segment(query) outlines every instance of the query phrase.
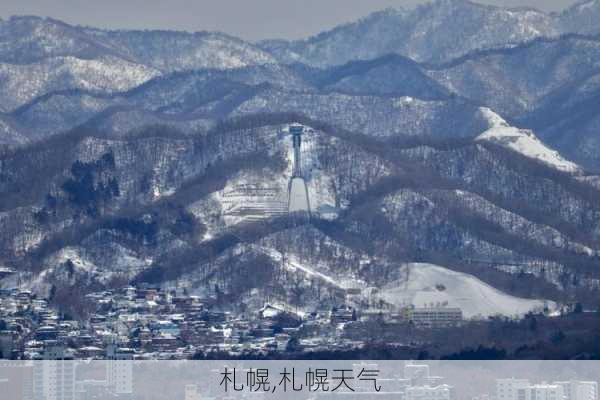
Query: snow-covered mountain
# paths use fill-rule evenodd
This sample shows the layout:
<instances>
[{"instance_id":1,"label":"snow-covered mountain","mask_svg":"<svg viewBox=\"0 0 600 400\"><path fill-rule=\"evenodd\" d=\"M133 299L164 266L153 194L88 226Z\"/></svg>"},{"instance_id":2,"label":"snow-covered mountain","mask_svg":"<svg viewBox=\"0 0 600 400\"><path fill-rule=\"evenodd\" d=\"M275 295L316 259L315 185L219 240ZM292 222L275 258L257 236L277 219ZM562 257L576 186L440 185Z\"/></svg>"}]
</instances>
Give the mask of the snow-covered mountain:
<instances>
[{"instance_id":1,"label":"snow-covered mountain","mask_svg":"<svg viewBox=\"0 0 600 400\"><path fill-rule=\"evenodd\" d=\"M0 110L4 112L11 112L39 97L52 92L79 90L95 93L111 93L129 90L157 76L159 72L143 65L130 63L116 58L107 58L92 60L85 60L68 56L66 57L48 58L36 63L23 65L9 64L0 64Z\"/></svg>"},{"instance_id":2,"label":"snow-covered mountain","mask_svg":"<svg viewBox=\"0 0 600 400\"><path fill-rule=\"evenodd\" d=\"M489 122L489 128L476 138L480 141L488 141L499 144L533 159L538 160L564 172L573 173L581 172L581 168L575 164L566 160L556 151L550 149L539 140L532 131L520 129L511 126L503 119L488 108L482 108L481 112Z\"/></svg>"},{"instance_id":3,"label":"snow-covered mountain","mask_svg":"<svg viewBox=\"0 0 600 400\"><path fill-rule=\"evenodd\" d=\"M111 31L73 26L50 19L19 17L0 22L0 264L16 265L27 285L44 292L59 284L100 288L117 276L164 285L184 280L201 294L213 290L216 284L234 300L254 308L266 297L307 311L318 302L333 306L336 292L360 289L354 305L366 309L409 303L446 302L460 306L467 316L520 315L552 303L578 299L596 307L600 245L600 194L597 174L586 171L599 165L600 40L564 31L594 34L592 20L599 1L583 2L560 14L484 6L461 0L441 0L409 10L386 10L301 42L272 41L254 45L223 34L150 31ZM293 155L288 125L299 122L305 125L301 165L313 214L311 220L288 218L287 207Z\"/></svg>"},{"instance_id":4,"label":"snow-covered mountain","mask_svg":"<svg viewBox=\"0 0 600 400\"><path fill-rule=\"evenodd\" d=\"M0 111L9 112L32 101L36 98L56 91L82 90L105 95L129 90L165 73L202 69L227 69L275 63L275 59L267 53L244 41L223 34L210 32L192 33L162 31L109 31L73 26L49 18L27 17L13 17L5 21L0 21Z\"/></svg>"},{"instance_id":5,"label":"snow-covered mountain","mask_svg":"<svg viewBox=\"0 0 600 400\"><path fill-rule=\"evenodd\" d=\"M374 13L356 22L341 26L308 39L290 42L278 41L267 41L260 44L267 50L271 52L284 62L300 62L319 67L342 64L354 60L367 60L391 53L400 54L418 61L440 62L459 57L478 49L500 47L533 39L542 36L554 36L563 32L560 18L535 10L526 8L510 9L481 5L465 0L438 0L409 10L398 8Z\"/></svg>"},{"instance_id":6,"label":"snow-covered mountain","mask_svg":"<svg viewBox=\"0 0 600 400\"><path fill-rule=\"evenodd\" d=\"M492 109L516 125L533 130L544 141L587 168L600 169L598 146L597 104L599 96L600 42L598 38L567 35L559 38L542 38L509 48L476 51L450 62L436 65L416 63L400 56L386 56L373 60L351 62L343 66L324 69L296 68L305 79L324 91L358 95L395 96L409 96L419 99L444 100L455 96Z\"/></svg>"},{"instance_id":7,"label":"snow-covered mountain","mask_svg":"<svg viewBox=\"0 0 600 400\"><path fill-rule=\"evenodd\" d=\"M17 16L4 20L0 20L0 62L15 64L27 64L34 63L46 58L63 57L70 56L82 59L88 59L110 55L117 56L112 51L101 43L83 35L80 29L54 19L31 16Z\"/></svg>"},{"instance_id":8,"label":"snow-covered mountain","mask_svg":"<svg viewBox=\"0 0 600 400\"><path fill-rule=\"evenodd\" d=\"M600 208L593 188L573 174L557 175L555 166L529 159L533 155L471 137L424 137L416 142L396 146L375 135L345 132L315 121L305 138L303 169L315 218L308 226L278 218L276 203L286 204L287 183L291 174L291 141L284 128L296 118L281 114L272 116L242 117L231 125L221 125L194 136L163 128L106 136L90 131L77 132L2 155L0 166L0 223L0 253L3 260L20 263L26 271L35 266L45 272L23 276L37 290L46 290L57 284L101 285L124 273L132 278L159 283L188 279L197 291L211 290L215 283L248 304L255 304L267 290L255 280L240 281L234 272L271 264L273 284L285 288L278 300L293 303L292 286L298 284L311 292L315 280L332 290L348 288L379 289L379 299L394 305L396 292L409 283L415 290L414 302L429 292L429 285L405 280L403 263L427 260L443 269L425 269L427 276L448 288L445 299L461 303L475 299L481 291L492 299L478 309L468 308L468 316L506 313L507 307L520 306L509 316L540 307L538 299L559 300L556 293L572 292L575 275L579 286L592 287L600 233ZM256 220L251 207L276 210ZM486 122L498 119L496 128L510 129L489 111ZM514 273L525 273L529 280L515 281ZM468 286L472 292L452 288ZM61 267L70 260L74 268ZM522 205L535 202L535 208Z\"/></svg>"},{"instance_id":9,"label":"snow-covered mountain","mask_svg":"<svg viewBox=\"0 0 600 400\"><path fill-rule=\"evenodd\" d=\"M18 127L12 117L0 113L0 144L8 146L23 145L29 142L29 138L20 131L20 127Z\"/></svg>"},{"instance_id":10,"label":"snow-covered mountain","mask_svg":"<svg viewBox=\"0 0 600 400\"><path fill-rule=\"evenodd\" d=\"M0 61L15 64L29 64L47 58L71 56L80 59L96 59L111 56L166 72L205 68L230 68L269 63L275 61L269 54L240 39L216 32L202 32L194 33L167 31L110 31L70 25L54 19L26 16L12 18L0 22Z\"/></svg>"},{"instance_id":11,"label":"snow-covered mountain","mask_svg":"<svg viewBox=\"0 0 600 400\"><path fill-rule=\"evenodd\" d=\"M445 101L426 101L406 96L396 97L382 96L352 95L337 93L292 92L276 90L266 90L260 92L255 96L242 103L233 111L232 115L240 115L258 113L265 110L272 112L293 112L305 115L317 120L325 121L350 131L381 137L416 136L459 137L472 136L480 132L485 125L478 112L477 108L471 103L456 99Z\"/></svg>"},{"instance_id":12,"label":"snow-covered mountain","mask_svg":"<svg viewBox=\"0 0 600 400\"><path fill-rule=\"evenodd\" d=\"M137 62L167 72L211 68L225 69L272 63L276 61L271 55L240 39L217 32L203 32L195 33L160 31L108 31L93 29L83 29L84 33L91 36Z\"/></svg>"},{"instance_id":13,"label":"snow-covered mountain","mask_svg":"<svg viewBox=\"0 0 600 400\"><path fill-rule=\"evenodd\" d=\"M559 14L546 14L528 9L507 9L478 5L464 0L436 1L412 10L387 10L294 45L309 44L312 53L319 54L322 42L327 55L347 51L350 56L322 65L339 64L356 58L365 60L321 70L297 64L298 56L280 57L281 64L268 52L238 39L217 33L197 33L146 31L109 31L73 26L55 20L32 17L15 17L1 22L0 75L0 109L12 117L11 131L33 140L72 129L89 121L99 121L125 109L135 111L125 127L135 130L149 123L172 124L174 119L213 121L201 126L213 125L220 118L251 112L302 112L324 120L333 117L348 129L412 134L416 123L420 134L434 135L450 124L453 136L467 123L461 120L479 105L489 107L516 125L533 130L543 140L587 168L596 169L599 165L593 112L575 114L573 107L593 109L600 55L598 38L569 35L557 37L558 33L583 31L556 26L568 15L593 15L597 2L584 2ZM402 118L378 119L387 96L400 98ZM443 55L440 60L463 56L442 64L418 64L414 60L430 59L408 48L418 48L420 42L427 51ZM430 121L432 103L421 102L435 100L448 110L444 116ZM368 42L361 56L361 45L354 38L358 32ZM3 142L13 145L24 143L13 134ZM473 107L461 105L453 96L474 103ZM477 127L464 130L473 135L480 132ZM454 29L458 20L469 29ZM197 124L180 124L194 130ZM467 37L454 38L458 31ZM338 52L336 45L349 47ZM583 99L590 104L578 107ZM387 107L390 114L395 113L394 107Z\"/></svg>"},{"instance_id":14,"label":"snow-covered mountain","mask_svg":"<svg viewBox=\"0 0 600 400\"><path fill-rule=\"evenodd\" d=\"M580 0L573 6L563 11L559 16L563 31L568 32L575 32L594 35L600 33L600 28L598 25L598 20L600 17L600 1L596 0Z\"/></svg>"}]
</instances>

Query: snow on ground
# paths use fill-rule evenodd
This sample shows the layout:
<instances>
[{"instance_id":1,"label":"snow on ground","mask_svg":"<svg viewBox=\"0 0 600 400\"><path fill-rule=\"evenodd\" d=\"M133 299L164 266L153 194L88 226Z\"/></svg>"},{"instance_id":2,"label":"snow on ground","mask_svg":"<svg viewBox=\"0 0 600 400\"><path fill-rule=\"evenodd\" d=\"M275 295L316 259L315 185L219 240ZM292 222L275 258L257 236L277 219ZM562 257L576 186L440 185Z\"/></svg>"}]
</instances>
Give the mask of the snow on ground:
<instances>
[{"instance_id":1,"label":"snow on ground","mask_svg":"<svg viewBox=\"0 0 600 400\"><path fill-rule=\"evenodd\" d=\"M48 269L45 271L50 271L61 274L65 272L60 266L70 260L74 268L73 273L81 274L105 282L115 275L125 275L131 277L145 269L152 263L152 259L145 259L141 258L133 251L117 243L110 243L108 251L100 259L92 254L86 252L85 248L74 246L66 247L55 253L51 256L47 263Z\"/></svg>"},{"instance_id":2,"label":"snow on ground","mask_svg":"<svg viewBox=\"0 0 600 400\"><path fill-rule=\"evenodd\" d=\"M330 184L332 178L325 173L321 168L319 160L319 132L309 127L305 127L301 147L302 170L308 192L309 201L311 212L316 212L321 213L323 217L329 217L336 213L335 206L335 197L331 189ZM294 151L291 136L285 134L280 140L279 145L283 147L288 161L288 165L284 174L287 183L292 174ZM286 133L286 127L282 130Z\"/></svg>"},{"instance_id":3,"label":"snow on ground","mask_svg":"<svg viewBox=\"0 0 600 400\"><path fill-rule=\"evenodd\" d=\"M286 263L286 267L294 271L299 270L304 273L308 277L317 277L330 284L334 286L339 287L339 283L333 278L315 270L301 263L293 257L289 257Z\"/></svg>"},{"instance_id":4,"label":"snow on ground","mask_svg":"<svg viewBox=\"0 0 600 400\"><path fill-rule=\"evenodd\" d=\"M290 184L289 199L289 212L307 212L310 210L309 201L308 191L307 186L305 182L302 178L297 177L292 179Z\"/></svg>"},{"instance_id":5,"label":"snow on ground","mask_svg":"<svg viewBox=\"0 0 600 400\"><path fill-rule=\"evenodd\" d=\"M268 169L264 169L260 171L241 171L230 178L222 189L212 193L188 206L188 210L198 218L206 225L207 231L204 239L211 239L226 227L235 225L247 220L274 215L283 209L287 210L287 180L281 172Z\"/></svg>"},{"instance_id":6,"label":"snow on ground","mask_svg":"<svg viewBox=\"0 0 600 400\"><path fill-rule=\"evenodd\" d=\"M210 239L226 227L246 221L280 214L288 209L288 192L293 166L293 149L291 136L286 131L286 127L275 127L276 134L270 135L274 152L282 150L287 163L284 170L276 171L265 169L258 171L241 171L228 180L224 188L190 205L187 209L203 222L208 227L204 240ZM323 218L335 218L337 211L335 207L335 197L330 185L331 179L320 167L318 158L319 148L317 133L308 128L302 139L302 169L308 194L311 211L319 213ZM294 209L306 209L306 195L301 180L295 180L296 186L292 185L292 197L296 199Z\"/></svg>"},{"instance_id":7,"label":"snow on ground","mask_svg":"<svg viewBox=\"0 0 600 400\"><path fill-rule=\"evenodd\" d=\"M380 291L380 295L385 301L399 306L412 304L418 307L445 304L461 308L465 318L487 317L492 315L521 316L532 310L542 309L546 303L542 300L532 300L515 297L504 293L483 282L472 275L456 272L436 265L415 263L406 265L406 280L393 282L387 285ZM548 307L552 308L556 305L552 302L547 302Z\"/></svg>"},{"instance_id":8,"label":"snow on ground","mask_svg":"<svg viewBox=\"0 0 600 400\"><path fill-rule=\"evenodd\" d=\"M480 111L489 124L489 128L475 139L479 141L488 141L496 143L522 154L530 158L536 159L561 171L572 173L581 173L581 167L563 158L558 152L547 147L536 137L532 131L511 127L505 120L488 108L480 108Z\"/></svg>"},{"instance_id":9,"label":"snow on ground","mask_svg":"<svg viewBox=\"0 0 600 400\"><path fill-rule=\"evenodd\" d=\"M287 255L285 259L284 267L293 272L300 271L308 278L317 278L337 287L341 287L337 280L314 269L304 264L295 257L291 255ZM283 255L277 250L265 246L261 247L254 247L276 261L281 262L283 259Z\"/></svg>"},{"instance_id":10,"label":"snow on ground","mask_svg":"<svg viewBox=\"0 0 600 400\"><path fill-rule=\"evenodd\" d=\"M82 256L80 249L73 247L65 247L55 254L52 260L52 265L58 265L70 261L73 263L74 267L83 271L90 273L96 270L97 266Z\"/></svg>"},{"instance_id":11,"label":"snow on ground","mask_svg":"<svg viewBox=\"0 0 600 400\"><path fill-rule=\"evenodd\" d=\"M330 285L340 288L358 287L364 290L362 296L381 298L388 303L399 307L411 305L422 307L441 305L460 307L465 318L485 318L495 315L502 315L512 317L520 317L531 311L541 310L546 306L550 309L555 309L556 303L549 301L520 298L506 294L471 275L457 272L438 266L430 264L415 263L403 265L404 273L402 279L390 283L369 295L366 283L354 279L328 274L328 269L326 265L312 265L301 260L291 254L286 254L283 267L293 272L300 272L308 279L318 279ZM261 246L253 247L279 262L283 260L283 255L273 248Z\"/></svg>"},{"instance_id":12,"label":"snow on ground","mask_svg":"<svg viewBox=\"0 0 600 400\"><path fill-rule=\"evenodd\" d=\"M455 190L454 193L463 206L478 214L484 218L520 236L540 243L546 246L551 246L572 251L578 254L584 254L588 256L594 256L596 252L588 246L571 240L556 229L546 225L534 223L517 214L499 207L480 196L473 193L459 190Z\"/></svg>"}]
</instances>

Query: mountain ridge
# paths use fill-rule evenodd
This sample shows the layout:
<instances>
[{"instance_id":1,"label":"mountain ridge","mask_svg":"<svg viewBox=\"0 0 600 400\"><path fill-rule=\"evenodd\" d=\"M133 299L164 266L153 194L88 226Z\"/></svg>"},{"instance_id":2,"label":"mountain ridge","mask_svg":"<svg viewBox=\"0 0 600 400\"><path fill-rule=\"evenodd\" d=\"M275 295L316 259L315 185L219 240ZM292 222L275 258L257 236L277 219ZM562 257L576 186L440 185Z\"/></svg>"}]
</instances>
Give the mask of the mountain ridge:
<instances>
[{"instance_id":1,"label":"mountain ridge","mask_svg":"<svg viewBox=\"0 0 600 400\"><path fill-rule=\"evenodd\" d=\"M0 264L15 266L24 285L49 296L55 290L75 285L83 290L109 289L113 280L168 286L184 280L197 292L208 296L217 291L232 303L253 306L272 296L286 306L312 307L316 298L333 307L342 288L389 291L382 304L392 307L405 280L406 265L429 266L425 287L416 287L415 292L431 292L437 276L446 283L471 282L476 289L489 285L511 296L566 304L574 299L596 309L600 259L600 194L597 176L590 172L600 161L594 154L598 120L595 106L600 87L600 35L585 21L583 5L595 9L597 2L585 2L563 13L549 14L526 8L491 7L460 0L442 0L409 10L385 10L302 41L250 43L221 33L124 30L108 30L70 25L49 19L23 17L0 22L0 89L0 143L13 144L0 149ZM289 125L304 124L300 165L311 205L312 217L288 215L288 190L294 154ZM505 299L489 307L506 313L503 303L524 305L521 314L539 307L544 302L517 301ZM564 33L557 21L582 19L581 31ZM293 294L305 289L306 303Z\"/></svg>"},{"instance_id":2,"label":"mountain ridge","mask_svg":"<svg viewBox=\"0 0 600 400\"><path fill-rule=\"evenodd\" d=\"M547 13L531 8L510 8L480 4L463 0L439 0L417 6L411 10L388 9L382 12L375 12L357 21L341 25L330 30L308 38L294 41L266 41L259 43L264 48L278 54L281 61L291 60L321 67L341 64L358 59L370 59L392 52L407 56L418 61L429 61L442 62L459 57L471 51L518 43L540 37L557 36L568 33L596 34L600 31L593 27L584 28L574 23L567 27L562 21L570 10L577 10L577 4L559 13ZM434 27L442 26L447 28L446 35L450 37L457 32L468 32L461 44L469 48L465 51L444 53L446 48L442 47L437 51L442 55L437 57L427 50L419 50L417 42L410 44L412 34L416 37L424 36L429 44L435 43L435 30L428 31L427 25ZM355 52L352 56L349 48L345 50L341 48L335 54L335 36L344 35L362 38L354 43ZM462 20L462 15L478 14L483 21L471 26L467 16L461 28L452 30L451 26ZM381 35L379 43L368 35L375 34L376 28L371 26L387 26L392 35ZM496 34L490 35L485 39L474 40L473 45L466 43L472 35L488 35L483 28L488 29L499 29ZM392 43L388 44L386 40L395 40L399 37L404 37L408 47L397 47L394 52ZM316 50L322 42L323 51L318 58L310 54ZM368 40L372 49L363 48L362 42ZM600 5L596 3L589 3L597 7L600 11ZM448 40L446 45L451 46L454 42ZM440 32L439 40L446 40ZM447 17L450 22L446 24L443 19ZM368 56L362 56L363 51L367 52ZM504 25L504 31L497 25ZM342 46L344 41L340 38L339 42ZM530 33L526 30L531 27Z\"/></svg>"}]
</instances>

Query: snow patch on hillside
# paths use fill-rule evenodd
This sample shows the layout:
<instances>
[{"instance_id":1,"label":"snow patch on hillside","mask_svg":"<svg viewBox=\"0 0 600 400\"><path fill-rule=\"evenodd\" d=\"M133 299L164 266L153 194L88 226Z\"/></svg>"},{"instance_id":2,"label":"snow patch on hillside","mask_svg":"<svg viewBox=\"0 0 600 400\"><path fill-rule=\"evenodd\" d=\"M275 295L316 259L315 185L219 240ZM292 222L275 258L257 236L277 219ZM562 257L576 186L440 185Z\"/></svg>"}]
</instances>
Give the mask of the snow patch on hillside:
<instances>
[{"instance_id":1,"label":"snow patch on hillside","mask_svg":"<svg viewBox=\"0 0 600 400\"><path fill-rule=\"evenodd\" d=\"M105 283L116 276L125 276L131 278L151 265L153 259L140 257L136 252L117 243L108 243L104 252L98 253L81 246L68 246L51 255L45 262L45 269L38 275L32 278L30 285L40 290L56 281L64 283L83 281L95 281Z\"/></svg>"},{"instance_id":2,"label":"snow patch on hillside","mask_svg":"<svg viewBox=\"0 0 600 400\"><path fill-rule=\"evenodd\" d=\"M319 279L335 287L340 287L339 281L333 277L325 274L321 272L301 261L298 257L289 254L285 256L277 250L267 247L262 247L254 246L255 249L260 251L267 255L277 262L281 263L283 267L292 272L301 272L308 280L315 278Z\"/></svg>"},{"instance_id":3,"label":"snow patch on hillside","mask_svg":"<svg viewBox=\"0 0 600 400\"><path fill-rule=\"evenodd\" d=\"M386 301L396 305L412 305L420 307L442 304L461 308L465 318L484 318L495 315L501 315L518 317L534 310L540 310L547 306L552 309L556 304L539 300L534 300L515 297L502 292L483 282L472 275L456 272L436 265L415 263L406 265L406 275L404 280L395 281L382 288L380 295Z\"/></svg>"},{"instance_id":4,"label":"snow patch on hillside","mask_svg":"<svg viewBox=\"0 0 600 400\"><path fill-rule=\"evenodd\" d=\"M563 158L558 152L547 147L529 130L519 129L511 126L497 114L488 108L480 108L481 115L489 122L489 128L476 138L479 141L487 141L497 143L512 150L522 154L530 158L536 159L561 171L571 173L577 173L581 172L581 168L577 165Z\"/></svg>"}]
</instances>

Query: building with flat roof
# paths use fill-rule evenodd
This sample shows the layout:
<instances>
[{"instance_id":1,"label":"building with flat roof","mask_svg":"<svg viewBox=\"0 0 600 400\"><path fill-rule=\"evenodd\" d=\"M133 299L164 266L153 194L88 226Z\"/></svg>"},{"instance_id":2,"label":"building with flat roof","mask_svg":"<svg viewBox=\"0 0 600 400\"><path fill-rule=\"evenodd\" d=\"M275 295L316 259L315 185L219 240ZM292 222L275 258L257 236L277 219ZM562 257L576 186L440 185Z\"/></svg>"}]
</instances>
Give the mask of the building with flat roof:
<instances>
[{"instance_id":1,"label":"building with flat roof","mask_svg":"<svg viewBox=\"0 0 600 400\"><path fill-rule=\"evenodd\" d=\"M519 389L526 388L530 386L529 380L525 379L519 379L510 378L506 379L496 379L496 400L517 400L517 390ZM525 400L524 398L519 400Z\"/></svg>"},{"instance_id":2,"label":"building with flat roof","mask_svg":"<svg viewBox=\"0 0 600 400\"><path fill-rule=\"evenodd\" d=\"M517 400L564 400L564 393L562 385L546 384L537 384L526 387L517 389Z\"/></svg>"},{"instance_id":3,"label":"building with flat roof","mask_svg":"<svg viewBox=\"0 0 600 400\"><path fill-rule=\"evenodd\" d=\"M445 384L435 386L411 386L406 389L406 400L452 400L454 397L454 389L452 386Z\"/></svg>"},{"instance_id":4,"label":"building with flat roof","mask_svg":"<svg viewBox=\"0 0 600 400\"><path fill-rule=\"evenodd\" d=\"M562 386L565 400L598 400L598 383L594 381L585 381L571 380L569 381L553 382L554 385L558 385Z\"/></svg>"},{"instance_id":5,"label":"building with flat roof","mask_svg":"<svg viewBox=\"0 0 600 400\"><path fill-rule=\"evenodd\" d=\"M439 327L457 325L463 320L462 310L460 308L456 307L434 306L436 307L425 307L421 308L417 307L409 309L408 314L408 318L416 325L430 327Z\"/></svg>"},{"instance_id":6,"label":"building with flat roof","mask_svg":"<svg viewBox=\"0 0 600 400\"><path fill-rule=\"evenodd\" d=\"M43 357L43 361L38 361L34 364L33 377L33 392L35 400L74 400L75 396L75 364L70 354L67 352L65 347L60 345L50 345L44 350Z\"/></svg>"}]
</instances>

